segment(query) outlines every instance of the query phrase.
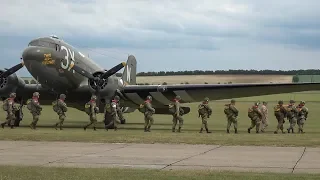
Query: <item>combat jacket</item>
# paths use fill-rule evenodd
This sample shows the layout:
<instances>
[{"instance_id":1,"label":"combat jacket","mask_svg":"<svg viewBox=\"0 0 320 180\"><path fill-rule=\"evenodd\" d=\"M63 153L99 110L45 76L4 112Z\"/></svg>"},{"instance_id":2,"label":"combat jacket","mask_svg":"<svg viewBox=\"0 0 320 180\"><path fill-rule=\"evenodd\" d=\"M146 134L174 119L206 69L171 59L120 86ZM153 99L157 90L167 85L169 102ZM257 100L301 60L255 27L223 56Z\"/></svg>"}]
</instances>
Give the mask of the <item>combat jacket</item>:
<instances>
[{"instance_id":1,"label":"combat jacket","mask_svg":"<svg viewBox=\"0 0 320 180\"><path fill-rule=\"evenodd\" d=\"M67 108L68 109L66 104L63 100L59 99L58 101L58 105L57 103L59 109L57 113L59 114L57 115L65 115L65 112L67 112Z\"/></svg>"},{"instance_id":2,"label":"combat jacket","mask_svg":"<svg viewBox=\"0 0 320 180\"><path fill-rule=\"evenodd\" d=\"M155 113L155 110L152 106L150 101L148 100L146 100L145 103L145 113L143 114L147 115L151 115Z\"/></svg>"},{"instance_id":3,"label":"combat jacket","mask_svg":"<svg viewBox=\"0 0 320 180\"><path fill-rule=\"evenodd\" d=\"M34 115L40 115L42 110L42 106L41 108L39 101L38 102L38 98L32 98L31 103L31 113Z\"/></svg>"}]
</instances>

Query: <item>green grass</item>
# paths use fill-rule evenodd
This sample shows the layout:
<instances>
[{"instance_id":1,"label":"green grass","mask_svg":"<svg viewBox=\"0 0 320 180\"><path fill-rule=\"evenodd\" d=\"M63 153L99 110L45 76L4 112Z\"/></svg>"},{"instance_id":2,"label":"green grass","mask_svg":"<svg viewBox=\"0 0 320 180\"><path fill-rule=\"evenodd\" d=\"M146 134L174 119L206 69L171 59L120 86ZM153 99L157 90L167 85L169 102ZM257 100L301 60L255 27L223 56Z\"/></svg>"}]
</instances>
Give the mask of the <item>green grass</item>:
<instances>
[{"instance_id":1,"label":"green grass","mask_svg":"<svg viewBox=\"0 0 320 180\"><path fill-rule=\"evenodd\" d=\"M35 131L23 126L13 130L8 128L0 129L4 135L0 136L0 140L23 140L46 141L67 141L90 142L107 142L111 143L115 142L130 143L177 143L200 144L240 145L258 145L281 146L304 146L315 147L320 146L320 122L317 117L317 112L320 112L320 94L315 92L309 94L301 93L266 96L261 97L239 98L236 105L240 111L238 124L239 128L239 134L233 134L233 127L231 134L226 134L226 119L223 113L223 105L228 101L216 101L210 103L213 109L213 114L209 120L209 129L214 132L211 134L198 134L201 124L201 120L197 116L197 107L198 103L188 104L193 110L188 114L184 116L185 121L182 133L172 133L171 130L172 117L168 115L154 115L155 123L152 127L152 133L143 133L143 115L137 111L129 114L124 114L128 124L119 125L120 129L116 132L112 130L107 131L103 130L102 115L100 115L98 131L94 132L90 128L85 131L81 128L88 122L88 117L85 113L72 109L68 113L65 122L65 129L62 131L57 131L51 127L57 120L57 115L53 112L51 107L45 107L38 123L40 127ZM310 112L309 117L305 125L306 134L272 134L276 127L277 123L272 109L279 98L287 102L292 98L298 101L305 100ZM263 134L247 133L247 129L250 125L250 121L247 117L247 108L252 105L254 100L269 101L269 126L267 129L267 133ZM31 121L31 116L29 112L25 110L25 117L21 124L27 126ZM2 112L0 118L5 119L4 112ZM284 128L289 126L287 121Z\"/></svg>"},{"instance_id":2,"label":"green grass","mask_svg":"<svg viewBox=\"0 0 320 180\"><path fill-rule=\"evenodd\" d=\"M273 179L282 180L302 180L306 179L311 180L316 180L320 178L320 174L296 174L252 173L223 172L212 171L176 170L169 171L165 170L152 170L134 169L128 168L124 169L112 168L66 168L44 167L31 167L9 166L0 166L0 180L38 180L42 179L51 180L81 180L116 179L121 180L125 179L140 180L144 179L165 180L189 180L193 179L202 180L210 180L214 179L225 180L231 180L235 179L240 180L275 180Z\"/></svg>"}]
</instances>

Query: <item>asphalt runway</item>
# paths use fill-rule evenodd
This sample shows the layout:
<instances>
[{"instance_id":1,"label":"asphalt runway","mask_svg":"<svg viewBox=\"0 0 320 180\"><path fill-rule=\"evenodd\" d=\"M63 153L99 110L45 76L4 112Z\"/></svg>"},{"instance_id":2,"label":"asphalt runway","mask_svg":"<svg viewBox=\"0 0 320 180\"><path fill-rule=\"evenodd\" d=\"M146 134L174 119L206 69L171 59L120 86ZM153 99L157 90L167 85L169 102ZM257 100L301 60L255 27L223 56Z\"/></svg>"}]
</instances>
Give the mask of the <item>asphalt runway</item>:
<instances>
[{"instance_id":1,"label":"asphalt runway","mask_svg":"<svg viewBox=\"0 0 320 180\"><path fill-rule=\"evenodd\" d=\"M320 148L296 147L274 147L252 146L225 146L203 145L187 145L165 144L116 144L94 143L62 142L46 142L24 141L0 141L0 165L7 165L45 166L64 167L84 167L88 168L103 167L119 167L142 168L148 168L164 170L179 169L200 169L223 170L250 172L271 172L294 173L320 173Z\"/></svg>"}]
</instances>

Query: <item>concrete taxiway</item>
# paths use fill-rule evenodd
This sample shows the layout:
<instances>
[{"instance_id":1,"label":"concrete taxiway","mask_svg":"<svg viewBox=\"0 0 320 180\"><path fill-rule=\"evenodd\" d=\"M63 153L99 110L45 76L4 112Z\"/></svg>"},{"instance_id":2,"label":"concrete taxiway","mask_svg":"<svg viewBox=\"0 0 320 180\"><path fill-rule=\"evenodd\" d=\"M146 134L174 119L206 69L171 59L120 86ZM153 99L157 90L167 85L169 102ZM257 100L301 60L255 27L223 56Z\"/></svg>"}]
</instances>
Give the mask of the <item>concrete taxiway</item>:
<instances>
[{"instance_id":1,"label":"concrete taxiway","mask_svg":"<svg viewBox=\"0 0 320 180\"><path fill-rule=\"evenodd\" d=\"M62 142L45 142L23 141L0 141L0 165L23 165L61 167L120 167L149 168L165 170L176 169L202 169L221 170L261 172L303 173L320 173L320 148L296 147L273 147L251 146L226 146L204 145L186 145L164 144L116 144L94 143Z\"/></svg>"}]
</instances>

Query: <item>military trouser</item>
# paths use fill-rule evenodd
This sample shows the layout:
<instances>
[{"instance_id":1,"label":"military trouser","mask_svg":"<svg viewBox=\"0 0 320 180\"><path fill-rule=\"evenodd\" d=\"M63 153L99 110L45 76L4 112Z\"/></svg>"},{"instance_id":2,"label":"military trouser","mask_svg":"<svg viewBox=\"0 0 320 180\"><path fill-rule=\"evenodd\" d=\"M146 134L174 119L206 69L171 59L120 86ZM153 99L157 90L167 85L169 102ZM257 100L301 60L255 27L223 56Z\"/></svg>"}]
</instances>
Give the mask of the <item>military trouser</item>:
<instances>
[{"instance_id":1,"label":"military trouser","mask_svg":"<svg viewBox=\"0 0 320 180\"><path fill-rule=\"evenodd\" d=\"M59 114L59 120L56 124L55 126L58 127L56 126L60 125L60 129L62 130L62 128L64 121L66 117L64 114Z\"/></svg>"},{"instance_id":2,"label":"military trouser","mask_svg":"<svg viewBox=\"0 0 320 180\"><path fill-rule=\"evenodd\" d=\"M251 125L248 129L249 131L255 127L256 127L256 132L258 133L260 128L261 120L261 119L257 117L257 118L252 119L251 121Z\"/></svg>"},{"instance_id":3,"label":"military trouser","mask_svg":"<svg viewBox=\"0 0 320 180\"><path fill-rule=\"evenodd\" d=\"M234 129L237 130L237 124L238 126L237 121L237 117L233 116L229 117L228 116L227 122L228 120L227 125L227 129L228 133L232 124L234 125Z\"/></svg>"},{"instance_id":4,"label":"military trouser","mask_svg":"<svg viewBox=\"0 0 320 180\"><path fill-rule=\"evenodd\" d=\"M118 112L117 110L118 118L120 121L120 122L124 120L123 114L121 110L119 110Z\"/></svg>"},{"instance_id":5,"label":"military trouser","mask_svg":"<svg viewBox=\"0 0 320 180\"><path fill-rule=\"evenodd\" d=\"M111 126L114 125L114 129L117 130L118 127L119 126L117 125L121 123L118 116L116 115L118 114L113 113L115 114L113 114L109 117L111 117L111 120L109 124L105 125L106 130L107 129Z\"/></svg>"},{"instance_id":6,"label":"military trouser","mask_svg":"<svg viewBox=\"0 0 320 180\"><path fill-rule=\"evenodd\" d=\"M304 133L303 129L306 119L305 118L300 118L298 121L299 133L302 132L300 133Z\"/></svg>"},{"instance_id":7,"label":"military trouser","mask_svg":"<svg viewBox=\"0 0 320 180\"><path fill-rule=\"evenodd\" d=\"M263 133L268 126L268 119L265 117L264 116L261 120L261 124L260 128Z\"/></svg>"},{"instance_id":8,"label":"military trouser","mask_svg":"<svg viewBox=\"0 0 320 180\"><path fill-rule=\"evenodd\" d=\"M32 113L33 119L32 123L30 125L31 129L36 129L36 126L39 120L39 116L41 115L34 113Z\"/></svg>"},{"instance_id":9,"label":"military trouser","mask_svg":"<svg viewBox=\"0 0 320 180\"><path fill-rule=\"evenodd\" d=\"M175 132L175 130L178 120L179 122L179 129L178 131L179 133L183 125L183 121L184 121L182 117L183 116L180 116L174 115L173 118L172 132Z\"/></svg>"},{"instance_id":10,"label":"military trouser","mask_svg":"<svg viewBox=\"0 0 320 180\"><path fill-rule=\"evenodd\" d=\"M85 129L91 125L93 125L94 131L96 129L96 125L97 121L96 115L90 115L90 122L84 127Z\"/></svg>"},{"instance_id":11,"label":"military trouser","mask_svg":"<svg viewBox=\"0 0 320 180\"><path fill-rule=\"evenodd\" d=\"M276 118L278 122L277 129L274 133L277 133L279 129L283 132L281 133L284 133L283 128L284 130L284 125L283 127L284 121L285 123L284 117L276 116Z\"/></svg>"},{"instance_id":12,"label":"military trouser","mask_svg":"<svg viewBox=\"0 0 320 180\"><path fill-rule=\"evenodd\" d=\"M297 118L295 117L292 118L289 118L289 121L290 125L288 129L287 129L289 134L290 130L292 130L292 134L294 132L294 128L297 122Z\"/></svg>"},{"instance_id":13,"label":"military trouser","mask_svg":"<svg viewBox=\"0 0 320 180\"><path fill-rule=\"evenodd\" d=\"M1 123L1 126L4 127L4 125L8 124L9 126L13 127L15 122L15 120L16 118L14 114L8 114L5 122Z\"/></svg>"},{"instance_id":14,"label":"military trouser","mask_svg":"<svg viewBox=\"0 0 320 180\"><path fill-rule=\"evenodd\" d=\"M150 129L152 125L154 122L154 121L153 117L151 113L145 113L144 116L144 122L145 120L144 127L145 131L150 131Z\"/></svg>"},{"instance_id":15,"label":"military trouser","mask_svg":"<svg viewBox=\"0 0 320 180\"><path fill-rule=\"evenodd\" d=\"M204 129L202 128L208 129L207 120L208 122L208 116L206 115L201 115L202 121L201 129Z\"/></svg>"}]
</instances>

